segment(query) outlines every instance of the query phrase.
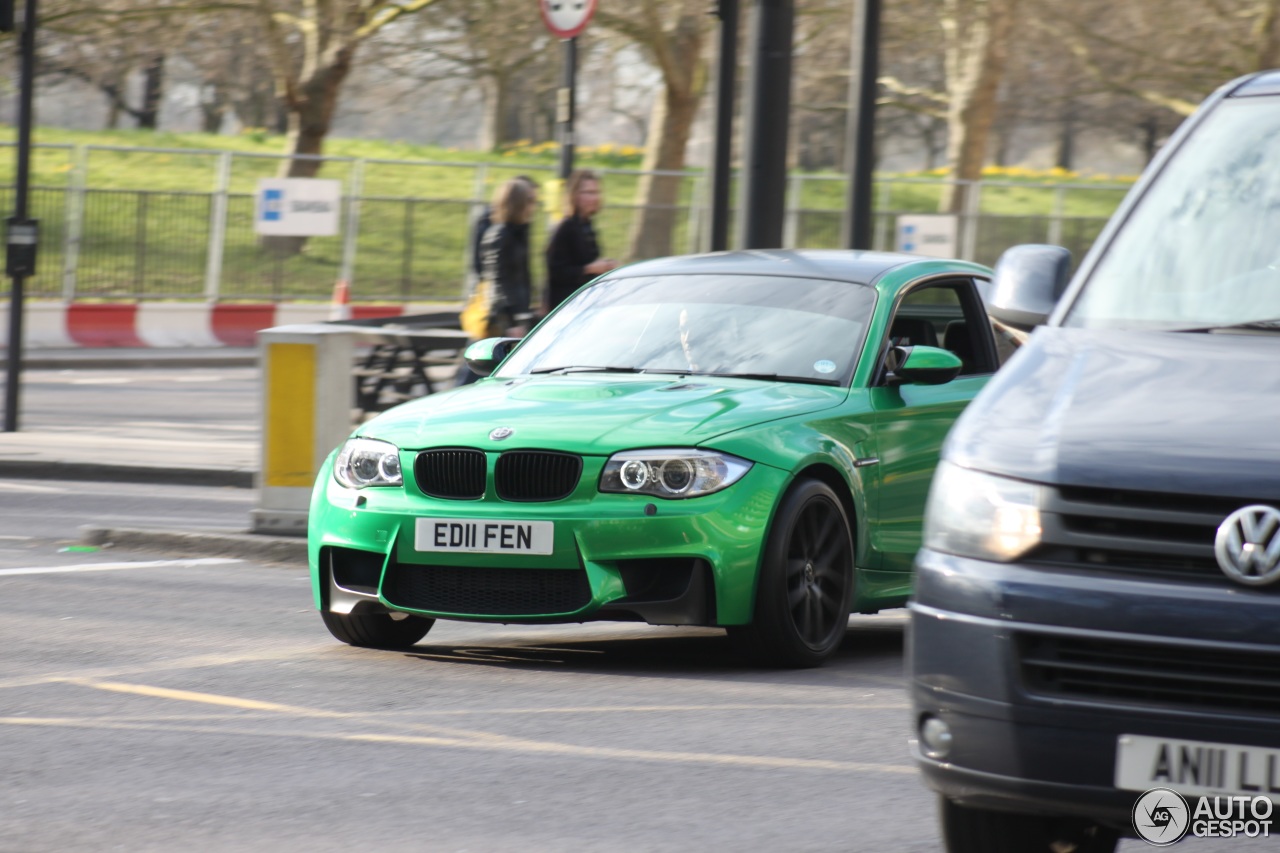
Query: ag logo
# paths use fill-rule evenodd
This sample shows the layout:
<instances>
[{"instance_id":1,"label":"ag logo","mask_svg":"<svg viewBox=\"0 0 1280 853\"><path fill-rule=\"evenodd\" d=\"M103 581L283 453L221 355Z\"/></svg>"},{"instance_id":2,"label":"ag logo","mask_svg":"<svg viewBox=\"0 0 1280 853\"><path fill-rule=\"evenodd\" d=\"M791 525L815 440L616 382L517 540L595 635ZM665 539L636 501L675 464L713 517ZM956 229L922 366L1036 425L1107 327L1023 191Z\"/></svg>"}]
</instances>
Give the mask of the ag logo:
<instances>
[{"instance_id":1,"label":"ag logo","mask_svg":"<svg viewBox=\"0 0 1280 853\"><path fill-rule=\"evenodd\" d=\"M1154 788L1141 795L1133 807L1132 824L1138 836L1151 845L1164 847L1180 841L1188 832L1190 825L1190 810L1184 797L1169 788Z\"/></svg>"},{"instance_id":2,"label":"ag logo","mask_svg":"<svg viewBox=\"0 0 1280 853\"><path fill-rule=\"evenodd\" d=\"M489 438L494 441L502 441L514 434L514 430L506 427L499 427L492 430L489 434Z\"/></svg>"}]
</instances>

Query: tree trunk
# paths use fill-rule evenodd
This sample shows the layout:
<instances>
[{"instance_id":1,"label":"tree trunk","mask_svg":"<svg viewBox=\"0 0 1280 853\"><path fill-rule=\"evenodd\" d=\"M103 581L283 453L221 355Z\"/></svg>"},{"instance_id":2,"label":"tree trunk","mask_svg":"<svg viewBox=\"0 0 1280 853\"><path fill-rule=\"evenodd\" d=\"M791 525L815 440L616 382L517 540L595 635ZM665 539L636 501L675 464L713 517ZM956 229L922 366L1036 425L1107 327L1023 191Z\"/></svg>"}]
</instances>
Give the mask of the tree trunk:
<instances>
[{"instance_id":1,"label":"tree trunk","mask_svg":"<svg viewBox=\"0 0 1280 853\"><path fill-rule=\"evenodd\" d=\"M1008 44L1018 0L945 0L943 26L946 33L946 60L949 96L947 157L954 179L959 182L973 182L980 179L992 126L998 109L998 92L1006 61ZM948 185L941 202L941 210L958 213L965 209L967 183Z\"/></svg>"},{"instance_id":2,"label":"tree trunk","mask_svg":"<svg viewBox=\"0 0 1280 853\"><path fill-rule=\"evenodd\" d=\"M685 151L699 103L699 95L690 91L679 91L667 85L654 103L648 138L637 195L638 212L631 235L629 258L640 259L672 255L672 238L679 210L682 177L669 175L653 175L653 171L678 171L684 169Z\"/></svg>"},{"instance_id":3,"label":"tree trunk","mask_svg":"<svg viewBox=\"0 0 1280 853\"><path fill-rule=\"evenodd\" d=\"M201 89L199 106L201 114L201 124L203 133L216 134L220 132L229 104L229 98L225 87L215 80L206 80Z\"/></svg>"},{"instance_id":4,"label":"tree trunk","mask_svg":"<svg viewBox=\"0 0 1280 853\"><path fill-rule=\"evenodd\" d=\"M324 142L330 128L341 87L351 68L355 50L355 45L350 45L334 52L315 68L312 74L300 83L289 101L289 145L291 157L283 163L279 176L290 178L313 178L320 172L323 164L317 157L323 154ZM277 255L291 256L301 252L307 237L263 237L262 246Z\"/></svg>"},{"instance_id":5,"label":"tree trunk","mask_svg":"<svg viewBox=\"0 0 1280 853\"><path fill-rule=\"evenodd\" d=\"M1159 123L1156 115L1149 115L1142 125L1142 144L1145 163L1150 164L1159 149Z\"/></svg>"},{"instance_id":6,"label":"tree trunk","mask_svg":"<svg viewBox=\"0 0 1280 853\"><path fill-rule=\"evenodd\" d=\"M1073 105L1068 104L1062 118L1055 165L1060 168L1067 170L1073 170L1075 148L1076 126L1075 110Z\"/></svg>"},{"instance_id":7,"label":"tree trunk","mask_svg":"<svg viewBox=\"0 0 1280 853\"><path fill-rule=\"evenodd\" d=\"M507 135L509 112L509 99L510 81L500 75L492 75L486 79L483 86L484 96L484 113L482 123L480 141L480 149L484 151L496 151L510 140Z\"/></svg>"},{"instance_id":8,"label":"tree trunk","mask_svg":"<svg viewBox=\"0 0 1280 853\"><path fill-rule=\"evenodd\" d=\"M1265 70L1275 68L1280 62L1280 0L1268 0L1260 5L1260 16L1255 28L1259 38L1257 56L1254 65L1255 70Z\"/></svg>"},{"instance_id":9,"label":"tree trunk","mask_svg":"<svg viewBox=\"0 0 1280 853\"><path fill-rule=\"evenodd\" d=\"M137 115L137 128L155 130L158 126L159 111L163 100L166 57L161 53L155 55L143 70L144 77L141 107Z\"/></svg>"}]
</instances>

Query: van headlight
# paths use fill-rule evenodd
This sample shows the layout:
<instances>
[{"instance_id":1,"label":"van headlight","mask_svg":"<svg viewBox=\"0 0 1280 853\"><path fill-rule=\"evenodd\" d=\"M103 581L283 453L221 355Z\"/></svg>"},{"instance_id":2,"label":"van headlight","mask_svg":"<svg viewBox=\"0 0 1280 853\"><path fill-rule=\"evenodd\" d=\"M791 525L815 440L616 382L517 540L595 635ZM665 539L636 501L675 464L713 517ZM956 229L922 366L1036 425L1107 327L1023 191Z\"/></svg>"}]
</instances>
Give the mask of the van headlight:
<instances>
[{"instance_id":1,"label":"van headlight","mask_svg":"<svg viewBox=\"0 0 1280 853\"><path fill-rule=\"evenodd\" d=\"M674 448L634 450L616 453L606 462L599 484L600 492L648 495L674 499L695 497L714 493L736 482L751 468L751 462L726 454L707 450Z\"/></svg>"},{"instance_id":2,"label":"van headlight","mask_svg":"<svg viewBox=\"0 0 1280 853\"><path fill-rule=\"evenodd\" d=\"M403 481L398 448L394 445L384 441L366 438L352 438L344 443L334 463L333 471L335 479L346 488L358 489L373 486L402 486Z\"/></svg>"},{"instance_id":3,"label":"van headlight","mask_svg":"<svg viewBox=\"0 0 1280 853\"><path fill-rule=\"evenodd\" d=\"M1039 500L1040 486L970 470L948 463L941 463L936 469L929 495L924 526L924 545L933 550L968 557L1005 562L1017 559L1039 543L1041 539Z\"/></svg>"}]
</instances>

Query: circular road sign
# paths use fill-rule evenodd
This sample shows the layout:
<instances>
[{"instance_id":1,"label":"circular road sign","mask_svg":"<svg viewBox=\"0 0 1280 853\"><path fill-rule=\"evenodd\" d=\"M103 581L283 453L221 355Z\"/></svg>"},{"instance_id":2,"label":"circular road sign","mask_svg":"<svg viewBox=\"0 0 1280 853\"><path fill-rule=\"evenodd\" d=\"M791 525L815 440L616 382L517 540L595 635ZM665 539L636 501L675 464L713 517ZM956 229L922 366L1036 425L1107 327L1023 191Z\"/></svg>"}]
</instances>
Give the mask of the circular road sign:
<instances>
[{"instance_id":1,"label":"circular road sign","mask_svg":"<svg viewBox=\"0 0 1280 853\"><path fill-rule=\"evenodd\" d=\"M597 6L597 0L539 0L539 8L545 24L553 35L562 39L574 38L582 32L590 20Z\"/></svg>"}]
</instances>

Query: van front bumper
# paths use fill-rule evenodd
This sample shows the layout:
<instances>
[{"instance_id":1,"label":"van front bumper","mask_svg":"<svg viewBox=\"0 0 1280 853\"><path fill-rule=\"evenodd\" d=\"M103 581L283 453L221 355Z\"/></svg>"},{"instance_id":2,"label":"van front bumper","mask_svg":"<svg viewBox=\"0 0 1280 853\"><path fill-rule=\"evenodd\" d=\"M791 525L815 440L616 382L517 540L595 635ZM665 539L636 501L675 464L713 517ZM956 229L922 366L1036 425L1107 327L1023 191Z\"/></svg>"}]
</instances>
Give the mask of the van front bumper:
<instances>
[{"instance_id":1,"label":"van front bumper","mask_svg":"<svg viewBox=\"0 0 1280 853\"><path fill-rule=\"evenodd\" d=\"M1242 702L1188 691L1204 675L1205 661L1280 658L1280 597L1273 592L1131 579L959 558L925 550L917 558L916 596L910 606L909 662L915 725L932 716L946 722L952 737L950 751L943 757L916 756L929 785L950 799L973 807L1081 817L1127 830L1139 791L1116 788L1117 741L1124 735L1280 748L1280 719L1273 710L1242 707ZM1109 673L1066 682L1043 678L1043 661L1062 650L1142 650L1160 671L1143 673L1141 655L1128 684ZM1145 700L1138 684L1149 684L1148 696L1175 697L1172 701ZM1280 696L1280 668L1272 676ZM1187 660L1186 673L1179 672L1178 660Z\"/></svg>"}]
</instances>

